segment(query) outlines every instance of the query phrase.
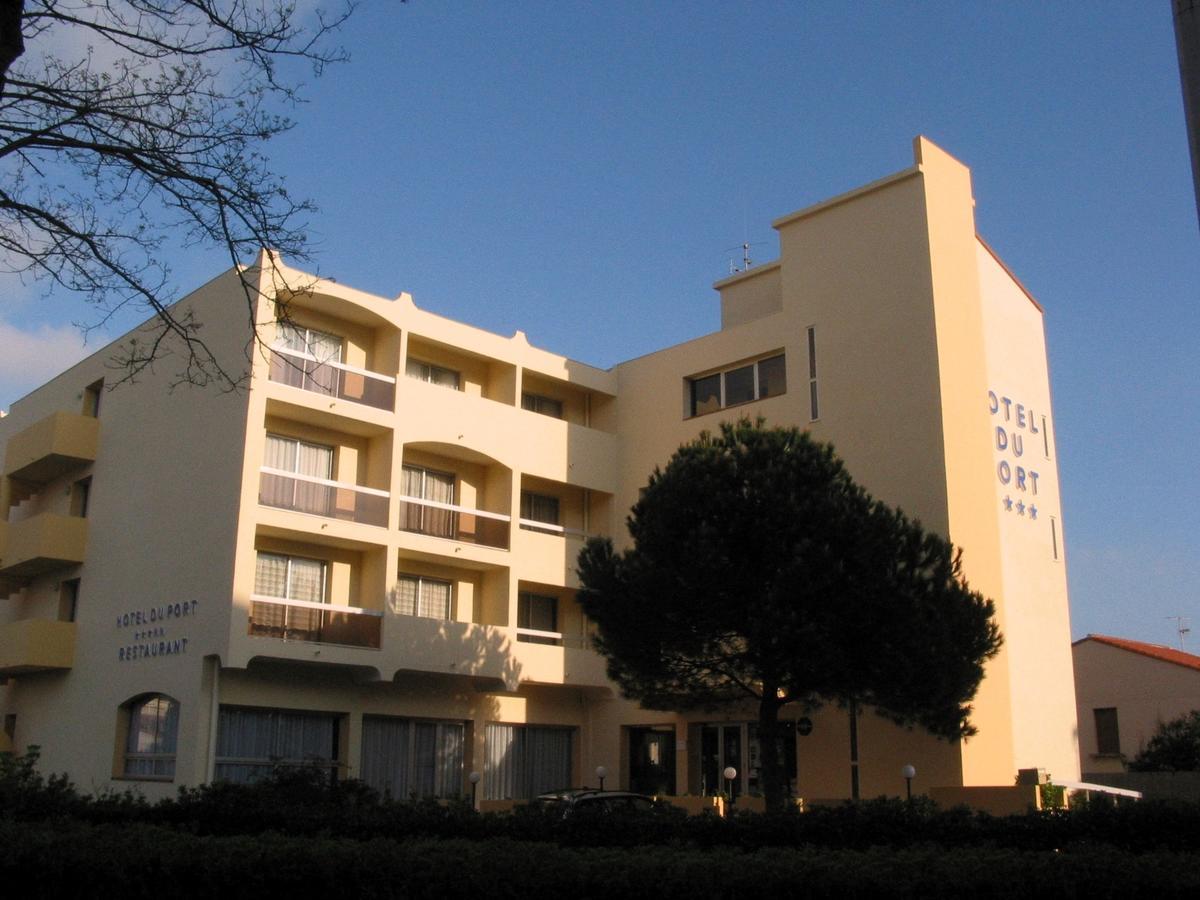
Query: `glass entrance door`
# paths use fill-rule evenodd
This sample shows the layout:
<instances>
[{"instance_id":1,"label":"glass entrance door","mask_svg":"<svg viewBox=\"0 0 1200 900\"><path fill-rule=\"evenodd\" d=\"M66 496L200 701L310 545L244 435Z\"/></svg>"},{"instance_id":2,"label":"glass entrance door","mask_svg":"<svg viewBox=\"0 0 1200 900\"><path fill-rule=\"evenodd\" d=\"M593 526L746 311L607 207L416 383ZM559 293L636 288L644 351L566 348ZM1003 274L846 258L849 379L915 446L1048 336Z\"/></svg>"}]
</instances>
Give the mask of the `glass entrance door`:
<instances>
[{"instance_id":1,"label":"glass entrance door","mask_svg":"<svg viewBox=\"0 0 1200 900\"><path fill-rule=\"evenodd\" d=\"M675 793L675 766L676 744L674 730L659 730L644 727L629 729L629 770L631 791L651 795L671 795Z\"/></svg>"},{"instance_id":2,"label":"glass entrance door","mask_svg":"<svg viewBox=\"0 0 1200 900\"><path fill-rule=\"evenodd\" d=\"M705 724L701 732L701 792L705 795L716 795L729 791L734 799L741 794L745 776L742 763L742 743L744 726L740 724ZM737 770L737 777L731 782L727 783L723 773L726 768L731 766Z\"/></svg>"}]
</instances>

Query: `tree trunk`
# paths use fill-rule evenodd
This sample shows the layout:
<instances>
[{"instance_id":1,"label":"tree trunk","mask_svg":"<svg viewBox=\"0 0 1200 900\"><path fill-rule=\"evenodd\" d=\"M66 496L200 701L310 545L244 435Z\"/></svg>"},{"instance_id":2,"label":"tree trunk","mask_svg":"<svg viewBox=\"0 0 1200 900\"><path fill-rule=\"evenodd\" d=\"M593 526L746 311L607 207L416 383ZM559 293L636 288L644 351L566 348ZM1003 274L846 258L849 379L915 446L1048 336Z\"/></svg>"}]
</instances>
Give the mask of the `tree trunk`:
<instances>
[{"instance_id":1,"label":"tree trunk","mask_svg":"<svg viewBox=\"0 0 1200 900\"><path fill-rule=\"evenodd\" d=\"M780 751L781 737L778 715L781 704L775 695L774 689L768 693L764 688L764 695L760 701L758 725L758 738L761 768L761 781L764 795L766 810L770 812L779 812L785 808L786 780Z\"/></svg>"},{"instance_id":2,"label":"tree trunk","mask_svg":"<svg viewBox=\"0 0 1200 900\"><path fill-rule=\"evenodd\" d=\"M6 75L11 65L24 51L22 20L24 0L0 0L0 94L2 94L6 83Z\"/></svg>"}]
</instances>

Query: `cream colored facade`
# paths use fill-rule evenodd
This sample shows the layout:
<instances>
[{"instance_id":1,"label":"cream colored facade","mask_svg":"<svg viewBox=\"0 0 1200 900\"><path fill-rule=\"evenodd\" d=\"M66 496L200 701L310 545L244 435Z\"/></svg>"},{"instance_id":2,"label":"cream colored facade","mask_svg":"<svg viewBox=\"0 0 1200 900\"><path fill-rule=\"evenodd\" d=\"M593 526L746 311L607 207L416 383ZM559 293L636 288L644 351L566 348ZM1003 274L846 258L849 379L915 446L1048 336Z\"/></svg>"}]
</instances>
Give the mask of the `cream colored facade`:
<instances>
[{"instance_id":1,"label":"cream colored facade","mask_svg":"<svg viewBox=\"0 0 1200 900\"><path fill-rule=\"evenodd\" d=\"M1125 772L1125 763L1143 750L1160 725L1200 708L1200 656L1162 646L1100 635L1090 635L1072 644L1080 734L1081 765L1086 777L1100 779L1108 774Z\"/></svg>"},{"instance_id":2,"label":"cream colored facade","mask_svg":"<svg viewBox=\"0 0 1200 900\"><path fill-rule=\"evenodd\" d=\"M648 712L615 695L575 600L574 559L586 534L625 539L623 519L652 468L701 430L742 415L803 427L834 444L859 482L960 545L971 584L995 600L1006 646L990 666L974 708L979 735L959 746L896 728L868 712L792 711L793 791L811 799L899 793L901 765L917 766L915 787L1012 784L1017 768L1044 767L1063 779L1079 775L1061 516L1041 310L975 233L969 170L921 137L910 169L778 220L781 258L719 282L720 331L602 370L419 309L406 293L391 301L285 268L259 267L259 327L274 343L251 352L250 390L236 395L167 387L165 374L108 393L104 350L17 402L0 424L3 477L0 535L0 666L5 732L12 747L40 745L44 767L98 787L135 783L150 796L216 777L243 777L275 758L322 757L344 777L362 777L395 793L469 793L468 772L481 772L480 798L500 799L566 783L594 783L597 765L609 769L609 784L692 795L722 789L717 772L734 764L740 793L758 789L751 708L719 716ZM244 366L248 332L236 273L228 272L187 297L220 359Z\"/></svg>"}]
</instances>

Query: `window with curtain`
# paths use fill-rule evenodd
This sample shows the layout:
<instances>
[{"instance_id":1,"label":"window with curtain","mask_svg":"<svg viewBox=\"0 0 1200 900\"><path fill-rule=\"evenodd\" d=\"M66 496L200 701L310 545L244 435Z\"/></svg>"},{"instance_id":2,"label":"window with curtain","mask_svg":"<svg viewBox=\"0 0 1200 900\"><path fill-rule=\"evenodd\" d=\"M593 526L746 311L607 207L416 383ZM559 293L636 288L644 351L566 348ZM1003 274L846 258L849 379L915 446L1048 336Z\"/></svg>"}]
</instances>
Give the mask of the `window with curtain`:
<instances>
[{"instance_id":1,"label":"window with curtain","mask_svg":"<svg viewBox=\"0 0 1200 900\"><path fill-rule=\"evenodd\" d=\"M320 603L325 602L327 565L324 561L272 553L258 552L256 562L255 593L264 597Z\"/></svg>"},{"instance_id":2,"label":"window with curtain","mask_svg":"<svg viewBox=\"0 0 1200 900\"><path fill-rule=\"evenodd\" d=\"M557 598L553 596L540 595L529 592L520 592L518 596L518 628L523 628L540 631L557 632ZM545 636L518 634L518 641L555 645L559 645L562 639Z\"/></svg>"},{"instance_id":3,"label":"window with curtain","mask_svg":"<svg viewBox=\"0 0 1200 900\"><path fill-rule=\"evenodd\" d=\"M281 373L280 381L303 389L336 396L339 382L339 371L328 363L340 363L342 359L343 340L341 336L298 325L294 323L279 321L277 325L275 346L312 358L315 362L301 362L293 359Z\"/></svg>"},{"instance_id":4,"label":"window with curtain","mask_svg":"<svg viewBox=\"0 0 1200 900\"><path fill-rule=\"evenodd\" d=\"M381 793L399 799L414 797L455 798L461 796L463 788L464 750L464 725L460 722L434 722L385 717L363 717L360 778Z\"/></svg>"},{"instance_id":5,"label":"window with curtain","mask_svg":"<svg viewBox=\"0 0 1200 900\"><path fill-rule=\"evenodd\" d=\"M411 378L456 390L460 389L460 372L415 359L409 358L406 363L406 376Z\"/></svg>"},{"instance_id":6,"label":"window with curtain","mask_svg":"<svg viewBox=\"0 0 1200 900\"><path fill-rule=\"evenodd\" d=\"M333 480L334 447L312 443L268 433L264 453L264 467L311 478ZM329 485L263 472L260 488L260 504L328 516L335 512L336 488Z\"/></svg>"},{"instance_id":7,"label":"window with curtain","mask_svg":"<svg viewBox=\"0 0 1200 900\"><path fill-rule=\"evenodd\" d=\"M720 372L684 379L688 392L689 416L698 416L725 408L782 394L786 389L786 368L784 355L778 354ZM812 337L810 328L810 345Z\"/></svg>"},{"instance_id":8,"label":"window with curtain","mask_svg":"<svg viewBox=\"0 0 1200 900\"><path fill-rule=\"evenodd\" d=\"M394 612L397 614L447 620L451 618L451 609L452 587L450 582L421 576L399 575L395 593Z\"/></svg>"},{"instance_id":9,"label":"window with curtain","mask_svg":"<svg viewBox=\"0 0 1200 900\"><path fill-rule=\"evenodd\" d=\"M406 464L403 468L403 487L405 496L450 505L454 504L455 475ZM405 507L402 527L406 530L441 537L454 538L456 533L455 511L420 504L408 503Z\"/></svg>"},{"instance_id":10,"label":"window with curtain","mask_svg":"<svg viewBox=\"0 0 1200 900\"><path fill-rule=\"evenodd\" d=\"M522 519L554 525L560 525L560 502L558 497L522 490L520 498L521 504L520 515ZM535 526L521 525L528 530L537 530Z\"/></svg>"},{"instance_id":11,"label":"window with curtain","mask_svg":"<svg viewBox=\"0 0 1200 900\"><path fill-rule=\"evenodd\" d=\"M486 725L486 761L484 785L484 799L531 799L542 793L569 787L572 780L571 747L573 728L496 724Z\"/></svg>"},{"instance_id":12,"label":"window with curtain","mask_svg":"<svg viewBox=\"0 0 1200 900\"><path fill-rule=\"evenodd\" d=\"M334 714L272 709L239 708L222 706L219 710L215 774L216 779L245 783L267 775L277 766L313 766L328 770L331 778L335 775L338 755L338 716Z\"/></svg>"},{"instance_id":13,"label":"window with curtain","mask_svg":"<svg viewBox=\"0 0 1200 900\"><path fill-rule=\"evenodd\" d=\"M129 721L125 749L123 772L127 777L151 779L169 779L174 778L179 717L179 703L164 695L151 695L134 701L129 707Z\"/></svg>"},{"instance_id":14,"label":"window with curtain","mask_svg":"<svg viewBox=\"0 0 1200 900\"><path fill-rule=\"evenodd\" d=\"M529 411L533 411L543 415L563 419L563 405L561 400L530 392L522 392L522 408Z\"/></svg>"}]
</instances>

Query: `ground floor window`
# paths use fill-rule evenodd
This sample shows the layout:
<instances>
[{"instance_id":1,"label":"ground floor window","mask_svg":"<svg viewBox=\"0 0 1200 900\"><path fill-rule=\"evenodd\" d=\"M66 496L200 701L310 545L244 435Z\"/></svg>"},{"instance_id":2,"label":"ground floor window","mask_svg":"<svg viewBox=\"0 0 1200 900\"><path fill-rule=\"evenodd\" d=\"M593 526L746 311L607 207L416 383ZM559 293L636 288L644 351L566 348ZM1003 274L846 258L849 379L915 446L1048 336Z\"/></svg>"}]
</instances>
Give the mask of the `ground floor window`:
<instances>
[{"instance_id":1,"label":"ground floor window","mask_svg":"<svg viewBox=\"0 0 1200 900\"><path fill-rule=\"evenodd\" d=\"M484 799L529 799L548 791L570 787L572 778L571 746L573 728L490 724L486 728L486 770L484 786Z\"/></svg>"},{"instance_id":2,"label":"ground floor window","mask_svg":"<svg viewBox=\"0 0 1200 900\"><path fill-rule=\"evenodd\" d=\"M704 796L731 793L735 797L743 793L760 796L763 790L761 762L761 747L756 723L693 724L694 741L699 743L698 764L699 783L692 788ZM788 794L794 789L797 773L795 722L780 721L779 747ZM724 778L724 771L731 767L737 771L736 776L731 782Z\"/></svg>"},{"instance_id":3,"label":"ground floor window","mask_svg":"<svg viewBox=\"0 0 1200 900\"><path fill-rule=\"evenodd\" d=\"M123 774L128 777L151 779L169 779L174 778L179 717L179 703L164 695L150 695L136 700L129 706L129 720L124 759Z\"/></svg>"},{"instance_id":4,"label":"ground floor window","mask_svg":"<svg viewBox=\"0 0 1200 900\"><path fill-rule=\"evenodd\" d=\"M313 766L328 770L331 779L335 777L338 754L339 717L335 714L286 710L222 707L219 714L215 774L216 779L244 783L269 775L278 766Z\"/></svg>"},{"instance_id":5,"label":"ground floor window","mask_svg":"<svg viewBox=\"0 0 1200 900\"><path fill-rule=\"evenodd\" d=\"M380 717L363 717L360 778L374 789L393 798L430 797L456 798L462 795L463 787L464 747L464 725L460 722L436 722Z\"/></svg>"},{"instance_id":6,"label":"ground floor window","mask_svg":"<svg viewBox=\"0 0 1200 900\"><path fill-rule=\"evenodd\" d=\"M629 790L650 795L672 795L676 793L676 741L674 728L630 727L628 731L629 749Z\"/></svg>"}]
</instances>

